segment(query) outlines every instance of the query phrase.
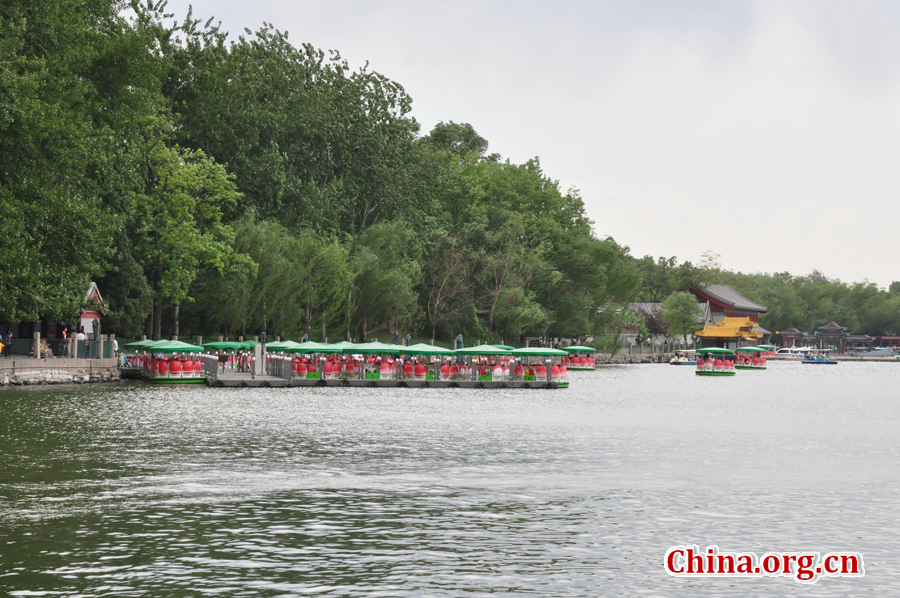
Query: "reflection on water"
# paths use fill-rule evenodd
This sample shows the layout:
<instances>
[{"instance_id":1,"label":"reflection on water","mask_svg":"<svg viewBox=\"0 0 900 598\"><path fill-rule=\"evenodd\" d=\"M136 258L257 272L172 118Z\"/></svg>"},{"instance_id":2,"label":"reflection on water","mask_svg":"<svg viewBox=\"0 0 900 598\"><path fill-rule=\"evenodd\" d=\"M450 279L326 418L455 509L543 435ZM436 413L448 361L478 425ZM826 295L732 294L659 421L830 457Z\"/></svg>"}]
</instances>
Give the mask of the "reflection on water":
<instances>
[{"instance_id":1,"label":"reflection on water","mask_svg":"<svg viewBox=\"0 0 900 598\"><path fill-rule=\"evenodd\" d=\"M572 388L560 391L156 388L139 384L2 391L0 397L0 589L12 595L123 596L479 595L491 593L549 596L840 595L898 595L898 403L891 397L900 377L894 364L841 364L830 369L774 362L767 372L741 372L734 378L698 378L691 368L660 365L612 367L593 373L571 373ZM863 579L824 579L807 588L787 579L672 579L662 572L662 555L667 547L680 543L717 544L724 550L859 550L865 555L866 575Z\"/></svg>"}]
</instances>

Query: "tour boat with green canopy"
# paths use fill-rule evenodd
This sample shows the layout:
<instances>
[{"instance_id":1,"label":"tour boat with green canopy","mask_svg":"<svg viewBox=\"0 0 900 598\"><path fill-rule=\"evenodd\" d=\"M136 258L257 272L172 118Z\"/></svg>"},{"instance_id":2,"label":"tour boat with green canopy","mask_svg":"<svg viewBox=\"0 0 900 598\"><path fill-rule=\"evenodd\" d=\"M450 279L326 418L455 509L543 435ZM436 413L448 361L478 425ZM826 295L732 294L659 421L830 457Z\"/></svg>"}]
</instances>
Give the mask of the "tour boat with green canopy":
<instances>
[{"instance_id":1,"label":"tour boat with green canopy","mask_svg":"<svg viewBox=\"0 0 900 598\"><path fill-rule=\"evenodd\" d=\"M563 361L569 370L594 371L596 368L595 360L593 354L597 351L594 347L579 345L572 345L574 346L563 347L564 351L569 354L568 359L564 359Z\"/></svg>"},{"instance_id":2,"label":"tour boat with green canopy","mask_svg":"<svg viewBox=\"0 0 900 598\"><path fill-rule=\"evenodd\" d=\"M737 358L734 368L742 370L763 370L767 369L765 355L769 350L761 346L748 346L736 348Z\"/></svg>"},{"instance_id":3,"label":"tour boat with green canopy","mask_svg":"<svg viewBox=\"0 0 900 598\"><path fill-rule=\"evenodd\" d=\"M734 353L732 350L718 347L696 349L697 357L696 375L705 376L735 376L733 357Z\"/></svg>"},{"instance_id":4,"label":"tour boat with green canopy","mask_svg":"<svg viewBox=\"0 0 900 598\"><path fill-rule=\"evenodd\" d=\"M157 341L141 341L134 343L129 343L128 348L135 348L143 353L129 357L140 376L151 383L166 384L203 384L205 379L201 354L208 349L182 341L165 339Z\"/></svg>"},{"instance_id":5,"label":"tour boat with green canopy","mask_svg":"<svg viewBox=\"0 0 900 598\"><path fill-rule=\"evenodd\" d=\"M533 371L534 380L549 376L549 380L557 383L559 388L568 388L567 369L566 363L561 363L561 360L570 354L566 351L549 347L526 347L510 350L510 355L522 361L526 367L537 366ZM555 358L560 363L554 363L549 359L540 358ZM539 358L535 364L535 358Z\"/></svg>"}]
</instances>

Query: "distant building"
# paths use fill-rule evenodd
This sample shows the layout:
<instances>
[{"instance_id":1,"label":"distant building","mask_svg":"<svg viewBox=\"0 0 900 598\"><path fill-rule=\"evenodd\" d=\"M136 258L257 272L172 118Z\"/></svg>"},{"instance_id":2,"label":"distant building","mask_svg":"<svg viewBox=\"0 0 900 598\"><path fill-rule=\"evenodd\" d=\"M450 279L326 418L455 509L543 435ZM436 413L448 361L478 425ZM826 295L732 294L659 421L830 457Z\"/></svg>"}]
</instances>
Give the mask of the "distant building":
<instances>
[{"instance_id":1,"label":"distant building","mask_svg":"<svg viewBox=\"0 0 900 598\"><path fill-rule=\"evenodd\" d=\"M105 309L102 297L95 282L91 282L91 284L85 295L85 303L88 307L83 310L80 316L78 325L83 327L85 333L90 336L93 332L93 321L95 319L102 323L102 316L105 312Z\"/></svg>"},{"instance_id":2,"label":"distant building","mask_svg":"<svg viewBox=\"0 0 900 598\"><path fill-rule=\"evenodd\" d=\"M719 347L733 349L744 346L768 343L771 333L758 325L760 313L767 313L767 307L755 302L741 294L729 285L721 285L690 283L686 290L696 296L701 305L705 306L706 317L703 329L695 333L700 339L703 347Z\"/></svg>"},{"instance_id":3,"label":"distant building","mask_svg":"<svg viewBox=\"0 0 900 598\"><path fill-rule=\"evenodd\" d=\"M785 331L779 331L778 334L783 338L783 347L812 347L818 345L818 339L815 334L803 332L794 327L792 327Z\"/></svg>"},{"instance_id":4,"label":"distant building","mask_svg":"<svg viewBox=\"0 0 900 598\"><path fill-rule=\"evenodd\" d=\"M848 333L848 328L838 325L833 321L828 324L818 328L815 333L806 333L792 327L784 331L778 331L786 347L809 347L823 349L833 349L841 353L851 349L857 349L863 347L870 347L875 339L867 335L854 335ZM892 337L879 337L883 339Z\"/></svg>"}]
</instances>

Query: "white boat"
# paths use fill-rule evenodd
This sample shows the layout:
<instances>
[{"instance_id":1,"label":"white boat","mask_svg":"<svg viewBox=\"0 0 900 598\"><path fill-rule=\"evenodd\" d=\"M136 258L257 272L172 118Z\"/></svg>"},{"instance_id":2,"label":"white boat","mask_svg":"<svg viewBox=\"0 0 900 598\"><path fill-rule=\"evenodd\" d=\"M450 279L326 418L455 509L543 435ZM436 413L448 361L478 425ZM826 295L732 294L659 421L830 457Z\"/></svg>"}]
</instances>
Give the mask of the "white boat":
<instances>
[{"instance_id":1,"label":"white boat","mask_svg":"<svg viewBox=\"0 0 900 598\"><path fill-rule=\"evenodd\" d=\"M777 359L802 361L805 355L815 350L809 347L784 347L777 350L772 357Z\"/></svg>"},{"instance_id":2,"label":"white boat","mask_svg":"<svg viewBox=\"0 0 900 598\"><path fill-rule=\"evenodd\" d=\"M893 347L877 347L865 352L857 352L854 354L858 357L889 357L893 355Z\"/></svg>"},{"instance_id":3,"label":"white boat","mask_svg":"<svg viewBox=\"0 0 900 598\"><path fill-rule=\"evenodd\" d=\"M669 363L672 365L687 365L696 366L696 351L692 350L677 350Z\"/></svg>"}]
</instances>

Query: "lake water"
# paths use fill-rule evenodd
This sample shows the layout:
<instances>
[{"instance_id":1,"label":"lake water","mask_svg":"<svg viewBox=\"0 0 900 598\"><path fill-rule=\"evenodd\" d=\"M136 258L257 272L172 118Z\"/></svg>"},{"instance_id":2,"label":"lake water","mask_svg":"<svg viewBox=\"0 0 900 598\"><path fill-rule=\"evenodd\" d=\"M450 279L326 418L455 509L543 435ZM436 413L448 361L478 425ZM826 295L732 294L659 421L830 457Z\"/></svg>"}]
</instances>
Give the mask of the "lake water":
<instances>
[{"instance_id":1,"label":"lake water","mask_svg":"<svg viewBox=\"0 0 900 598\"><path fill-rule=\"evenodd\" d=\"M765 372L739 372L735 378L700 378L690 368L663 365L609 366L595 372L572 372L570 389L556 391L428 389L229 389L152 387L140 383L0 390L0 592L15 596L479 596L491 594L526 596L900 596L900 363L842 363L833 367L776 362ZM865 555L865 578L823 578L811 587L786 578L676 579L664 574L664 550L676 544L716 545L728 551L852 550Z\"/></svg>"}]
</instances>

